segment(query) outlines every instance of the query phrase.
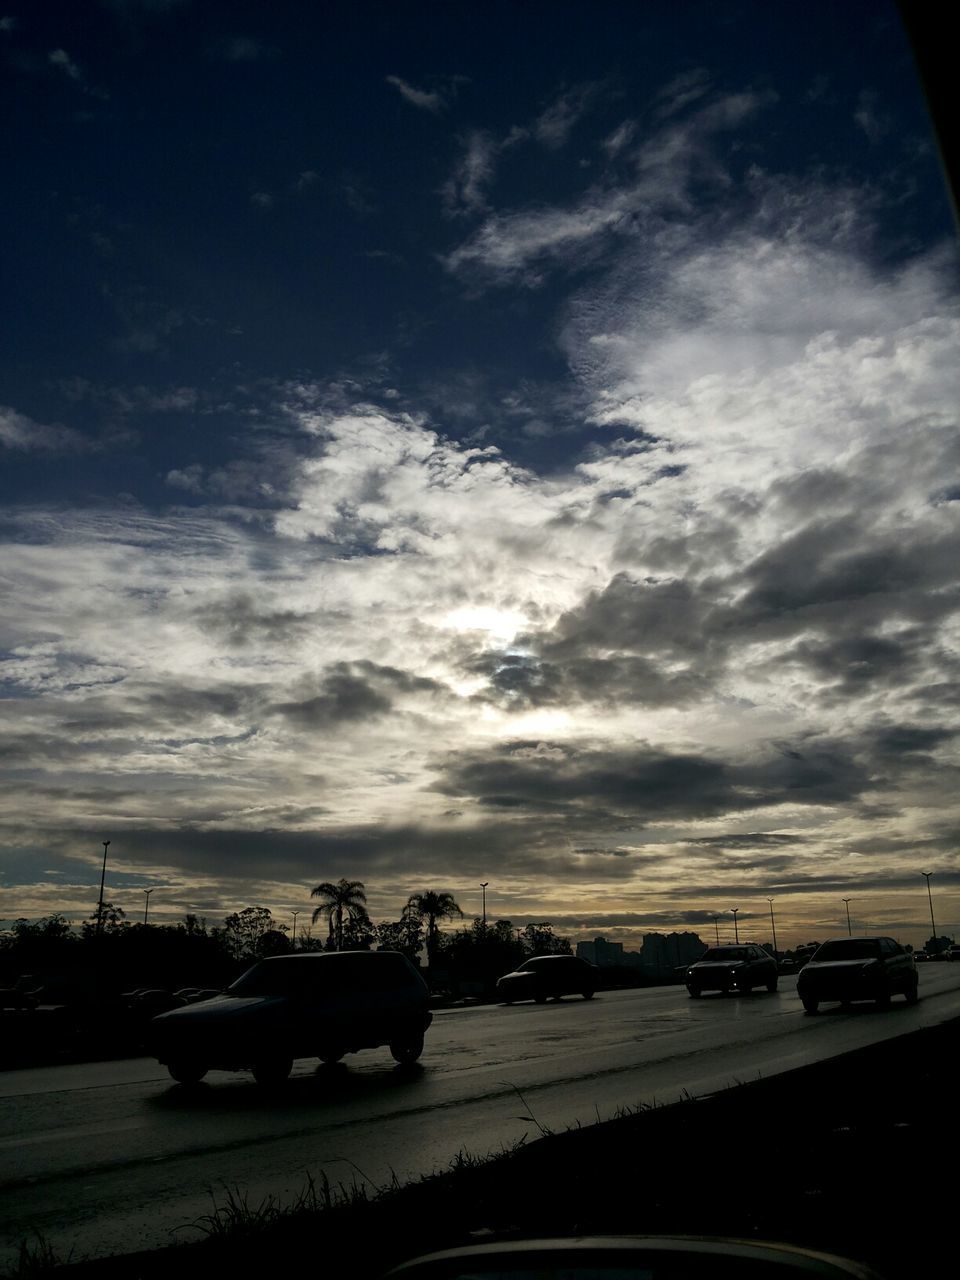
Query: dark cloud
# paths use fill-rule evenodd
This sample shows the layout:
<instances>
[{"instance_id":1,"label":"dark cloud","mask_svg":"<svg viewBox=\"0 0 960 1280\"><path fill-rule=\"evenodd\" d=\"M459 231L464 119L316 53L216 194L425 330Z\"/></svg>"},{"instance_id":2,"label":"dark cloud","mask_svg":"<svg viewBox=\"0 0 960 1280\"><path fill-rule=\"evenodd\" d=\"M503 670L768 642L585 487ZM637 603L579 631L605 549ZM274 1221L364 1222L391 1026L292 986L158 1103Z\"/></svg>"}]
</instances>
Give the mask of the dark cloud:
<instances>
[{"instance_id":1,"label":"dark cloud","mask_svg":"<svg viewBox=\"0 0 960 1280\"><path fill-rule=\"evenodd\" d=\"M737 611L742 625L787 616L795 620L798 614L829 617L837 609L861 608L861 625L889 621L892 616L933 620L956 610L955 584L956 566L960 559L960 540L955 534L934 539L915 536L908 541L882 543L867 536L857 520L844 518L814 522L756 558L744 575L745 592Z\"/></svg>"},{"instance_id":2,"label":"dark cloud","mask_svg":"<svg viewBox=\"0 0 960 1280\"><path fill-rule=\"evenodd\" d=\"M365 721L388 713L393 709L395 697L409 694L430 695L442 692L445 686L431 679L413 676L396 668L383 666L365 660L352 663L340 662L328 668L322 676L304 679L298 687L299 696L292 700L274 703L270 709L302 728L320 729L346 723Z\"/></svg>"},{"instance_id":3,"label":"dark cloud","mask_svg":"<svg viewBox=\"0 0 960 1280\"><path fill-rule=\"evenodd\" d=\"M806 743L802 750L785 747L770 749L765 757L753 763L726 762L700 754L662 751L648 746L613 748L523 740L453 756L443 766L437 788L445 794L471 797L484 806L520 809L535 813L592 811L610 817L613 813L689 819L760 808L781 803L829 805L852 801L871 785L868 771L839 746L826 743Z\"/></svg>"}]
</instances>

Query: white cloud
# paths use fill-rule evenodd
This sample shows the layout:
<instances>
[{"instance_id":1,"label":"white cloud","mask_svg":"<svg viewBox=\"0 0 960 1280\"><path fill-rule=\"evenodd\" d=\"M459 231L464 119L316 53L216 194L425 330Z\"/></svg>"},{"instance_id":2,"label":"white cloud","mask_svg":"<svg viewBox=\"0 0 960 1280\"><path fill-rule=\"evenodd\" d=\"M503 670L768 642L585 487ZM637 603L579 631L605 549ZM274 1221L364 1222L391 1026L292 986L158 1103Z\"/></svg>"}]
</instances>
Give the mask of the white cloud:
<instances>
[{"instance_id":1,"label":"white cloud","mask_svg":"<svg viewBox=\"0 0 960 1280\"><path fill-rule=\"evenodd\" d=\"M387 75L385 78L386 82L394 86L405 100L415 107L435 113L440 111L445 104L442 95L436 91L428 91L417 88L396 75Z\"/></svg>"},{"instance_id":2,"label":"white cloud","mask_svg":"<svg viewBox=\"0 0 960 1280\"><path fill-rule=\"evenodd\" d=\"M537 283L537 272L554 260L579 262L582 253L613 231L621 235L652 234L660 228L650 226L651 220L667 212L690 212L689 187L693 177L722 186L729 180L714 152L714 136L734 128L760 109L770 98L753 93L738 93L710 102L685 121L671 123L643 141L634 154L637 177L621 185L592 187L567 207L546 207L491 214L478 230L442 260L449 271L478 273L494 282L508 282L520 277Z\"/></svg>"},{"instance_id":3,"label":"white cloud","mask_svg":"<svg viewBox=\"0 0 960 1280\"><path fill-rule=\"evenodd\" d=\"M490 135L480 130L474 130L465 138L463 153L450 178L441 190L446 210L451 213L475 213L487 209L486 187L493 178L498 147Z\"/></svg>"},{"instance_id":4,"label":"white cloud","mask_svg":"<svg viewBox=\"0 0 960 1280\"><path fill-rule=\"evenodd\" d=\"M9 407L0 406L0 445L15 451L28 452L32 451L54 453L80 451L89 446L79 431L64 426L41 424Z\"/></svg>"}]
</instances>

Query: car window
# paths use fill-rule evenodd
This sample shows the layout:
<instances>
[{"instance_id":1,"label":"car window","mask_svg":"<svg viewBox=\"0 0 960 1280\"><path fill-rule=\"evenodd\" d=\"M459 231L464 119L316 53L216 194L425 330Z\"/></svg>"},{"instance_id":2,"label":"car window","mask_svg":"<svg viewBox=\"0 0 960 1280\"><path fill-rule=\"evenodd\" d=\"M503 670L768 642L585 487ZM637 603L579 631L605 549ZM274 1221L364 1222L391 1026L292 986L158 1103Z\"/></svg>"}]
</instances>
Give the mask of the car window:
<instances>
[{"instance_id":1,"label":"car window","mask_svg":"<svg viewBox=\"0 0 960 1280\"><path fill-rule=\"evenodd\" d=\"M730 961L743 960L749 957L748 948L732 946L729 947L717 947L709 949L700 959L704 961Z\"/></svg>"},{"instance_id":2,"label":"car window","mask_svg":"<svg viewBox=\"0 0 960 1280\"><path fill-rule=\"evenodd\" d=\"M822 945L812 958L817 961L830 961L868 959L875 958L880 952L880 945L877 939L843 939L829 942Z\"/></svg>"},{"instance_id":3,"label":"car window","mask_svg":"<svg viewBox=\"0 0 960 1280\"><path fill-rule=\"evenodd\" d=\"M228 990L233 996L315 996L332 993L357 993L373 991L397 990L416 982L416 976L407 966L402 956L389 953L344 953L320 956L298 957L280 957L260 962L240 977Z\"/></svg>"}]
</instances>

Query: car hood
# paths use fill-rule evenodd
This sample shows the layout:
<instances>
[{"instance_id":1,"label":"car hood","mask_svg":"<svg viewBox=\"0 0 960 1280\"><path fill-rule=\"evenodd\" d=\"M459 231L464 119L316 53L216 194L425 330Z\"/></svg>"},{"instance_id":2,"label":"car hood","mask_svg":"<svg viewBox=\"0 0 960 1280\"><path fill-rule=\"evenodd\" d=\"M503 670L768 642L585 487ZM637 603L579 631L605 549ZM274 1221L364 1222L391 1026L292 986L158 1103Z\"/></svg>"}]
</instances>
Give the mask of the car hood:
<instances>
[{"instance_id":1,"label":"car hood","mask_svg":"<svg viewBox=\"0 0 960 1280\"><path fill-rule=\"evenodd\" d=\"M806 964L801 972L805 975L809 976L816 973L831 974L839 976L845 974L854 974L866 968L879 969L879 963L874 959L861 959L849 960L845 959L830 961L811 961Z\"/></svg>"},{"instance_id":2,"label":"car hood","mask_svg":"<svg viewBox=\"0 0 960 1280\"><path fill-rule=\"evenodd\" d=\"M290 1007L290 998L283 996L236 997L226 995L220 995L160 1014L152 1020L154 1025L164 1026L195 1027L214 1023L218 1024L244 1017L271 1017L280 1015Z\"/></svg>"},{"instance_id":3,"label":"car hood","mask_svg":"<svg viewBox=\"0 0 960 1280\"><path fill-rule=\"evenodd\" d=\"M498 979L498 985L505 982L526 981L530 981L535 979L537 975L532 971L517 971L506 975Z\"/></svg>"},{"instance_id":4,"label":"car hood","mask_svg":"<svg viewBox=\"0 0 960 1280\"><path fill-rule=\"evenodd\" d=\"M743 960L735 960L731 961L703 961L697 962L689 967L701 970L727 970L735 968L743 967L747 962Z\"/></svg>"}]
</instances>

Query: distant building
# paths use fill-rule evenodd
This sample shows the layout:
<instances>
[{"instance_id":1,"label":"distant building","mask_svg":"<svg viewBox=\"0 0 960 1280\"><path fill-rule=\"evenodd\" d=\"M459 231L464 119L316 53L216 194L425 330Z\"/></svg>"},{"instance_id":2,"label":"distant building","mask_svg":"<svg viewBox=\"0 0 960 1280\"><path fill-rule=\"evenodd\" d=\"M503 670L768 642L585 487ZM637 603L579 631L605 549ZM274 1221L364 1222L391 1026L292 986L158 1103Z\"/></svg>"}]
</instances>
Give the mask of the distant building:
<instances>
[{"instance_id":1,"label":"distant building","mask_svg":"<svg viewBox=\"0 0 960 1280\"><path fill-rule=\"evenodd\" d=\"M624 950L624 944L617 942L608 942L603 936L598 936L592 941L579 941L576 946L576 956L600 967L623 966L640 967L640 954L636 952L628 952Z\"/></svg>"},{"instance_id":2,"label":"distant building","mask_svg":"<svg viewBox=\"0 0 960 1280\"><path fill-rule=\"evenodd\" d=\"M683 932L664 935L654 933L645 935L641 954L641 967L651 976L672 972L680 967L694 962L701 957L707 946L696 933Z\"/></svg>"}]
</instances>

